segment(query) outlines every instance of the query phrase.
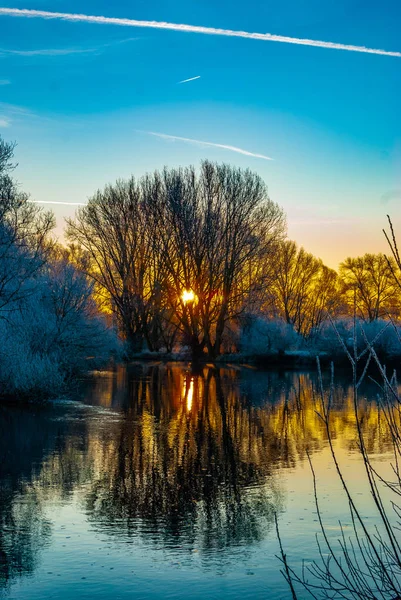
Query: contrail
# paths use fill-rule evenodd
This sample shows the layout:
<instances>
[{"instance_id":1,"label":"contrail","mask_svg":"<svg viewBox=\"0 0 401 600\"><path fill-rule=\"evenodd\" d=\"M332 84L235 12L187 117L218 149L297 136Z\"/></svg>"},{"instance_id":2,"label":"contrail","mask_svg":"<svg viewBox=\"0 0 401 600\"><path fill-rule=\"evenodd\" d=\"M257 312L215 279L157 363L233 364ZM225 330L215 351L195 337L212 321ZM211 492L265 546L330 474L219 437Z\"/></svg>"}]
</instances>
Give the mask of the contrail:
<instances>
[{"instance_id":1,"label":"contrail","mask_svg":"<svg viewBox=\"0 0 401 600\"><path fill-rule=\"evenodd\" d=\"M59 205L78 206L86 206L86 203L74 203L70 202L54 201L46 201L34 200L30 200L30 202L38 204L42 204Z\"/></svg>"},{"instance_id":2,"label":"contrail","mask_svg":"<svg viewBox=\"0 0 401 600\"><path fill-rule=\"evenodd\" d=\"M37 10L9 8L0 8L0 15L26 17L35 17L47 19L58 19L76 22L84 22L146 28L160 29L203 34L245 38L250 39L294 44L365 53L383 55L397 57L401 57L401 52L388 51L361 46L347 45L338 43L306 39L289 37L267 33L256 33L182 24L153 21L136 20L125 18L115 18L100 16L95 16Z\"/></svg>"},{"instance_id":3,"label":"contrail","mask_svg":"<svg viewBox=\"0 0 401 600\"><path fill-rule=\"evenodd\" d=\"M202 77L200 76L196 76L188 79L183 80L177 83L181 84L193 81L198 79Z\"/></svg>"},{"instance_id":4,"label":"contrail","mask_svg":"<svg viewBox=\"0 0 401 600\"><path fill-rule=\"evenodd\" d=\"M248 156L252 157L259 158L266 160L274 160L267 156L260 154L255 153L233 146L222 144L215 143L188 138L170 135L148 131L145 131L144 133L164 139L176 141L181 141L198 145L203 146L214 147L223 149L231 151Z\"/></svg>"}]
</instances>

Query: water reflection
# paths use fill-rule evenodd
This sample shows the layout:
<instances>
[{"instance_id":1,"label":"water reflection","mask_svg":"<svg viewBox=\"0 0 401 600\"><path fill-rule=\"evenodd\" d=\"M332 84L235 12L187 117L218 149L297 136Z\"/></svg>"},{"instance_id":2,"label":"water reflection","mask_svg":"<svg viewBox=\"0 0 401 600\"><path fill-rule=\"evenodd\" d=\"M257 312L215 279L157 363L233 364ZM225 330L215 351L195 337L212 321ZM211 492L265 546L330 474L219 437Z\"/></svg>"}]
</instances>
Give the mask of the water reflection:
<instances>
[{"instance_id":1,"label":"water reflection","mask_svg":"<svg viewBox=\"0 0 401 600\"><path fill-rule=\"evenodd\" d=\"M103 393L95 395L103 404L124 410L125 418L114 426L114 432L99 444L95 435L89 441L89 453L101 468L97 469L87 499L87 509L91 520L108 528L112 534L141 535L150 543L201 549L223 548L236 544L248 545L261 538L267 526L272 522L274 511L282 508L282 496L268 460L259 460L266 440L257 422L249 421L250 414L235 391L235 381L210 368L197 375L175 367L153 367L139 372L135 369L124 377L101 383ZM124 392L114 383L125 380ZM254 438L259 430L261 437L258 445ZM95 441L96 448L92 450L91 444Z\"/></svg>"},{"instance_id":2,"label":"water reflection","mask_svg":"<svg viewBox=\"0 0 401 600\"><path fill-rule=\"evenodd\" d=\"M66 423L49 420L49 412L16 409L10 410L0 407L0 587L6 586L15 576L32 572L36 567L38 551L50 540L51 526L44 513L44 497L51 497L52 493L48 488L47 473L47 459L53 452L61 457L66 450L64 442L68 427ZM75 484L71 473L58 482L59 493ZM54 472L50 477L52 486Z\"/></svg>"},{"instance_id":3,"label":"water reflection","mask_svg":"<svg viewBox=\"0 0 401 600\"><path fill-rule=\"evenodd\" d=\"M280 483L280 472L305 459L306 451L317 452L326 445L326 430L315 412L320 408L314 375L306 373L259 372L250 368L216 368L208 365L196 373L184 365L137 364L100 375L86 385L81 398L85 404L56 405L36 412L2 409L0 415L0 585L5 585L17 575L34 571L41 548L51 542L51 524L46 517L46 508L51 502L68 503L73 493L78 496L93 530L123 541L140 539L143 544L185 554L196 551L206 557L218 551L228 554L235 548L248 549L266 536L272 527L274 511L284 511L286 499ZM360 409L368 451L382 453L392 448L385 421L373 399L377 388L366 386ZM350 451L356 448L352 399L347 383L339 381L336 388L332 414L332 430L340 445Z\"/></svg>"}]
</instances>

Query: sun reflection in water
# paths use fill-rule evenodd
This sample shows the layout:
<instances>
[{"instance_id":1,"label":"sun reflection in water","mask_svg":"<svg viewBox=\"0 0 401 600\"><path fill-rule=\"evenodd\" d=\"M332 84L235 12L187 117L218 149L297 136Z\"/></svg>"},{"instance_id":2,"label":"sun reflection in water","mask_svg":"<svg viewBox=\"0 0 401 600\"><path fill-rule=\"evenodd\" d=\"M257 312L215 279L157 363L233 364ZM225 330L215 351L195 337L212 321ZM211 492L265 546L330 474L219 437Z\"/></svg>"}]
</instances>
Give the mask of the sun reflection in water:
<instances>
[{"instance_id":1,"label":"sun reflection in water","mask_svg":"<svg viewBox=\"0 0 401 600\"><path fill-rule=\"evenodd\" d=\"M184 397L186 400L186 405L188 412L191 411L192 407L193 400L194 386L194 380L192 376L191 378L187 378L185 381L185 393Z\"/></svg>"}]
</instances>

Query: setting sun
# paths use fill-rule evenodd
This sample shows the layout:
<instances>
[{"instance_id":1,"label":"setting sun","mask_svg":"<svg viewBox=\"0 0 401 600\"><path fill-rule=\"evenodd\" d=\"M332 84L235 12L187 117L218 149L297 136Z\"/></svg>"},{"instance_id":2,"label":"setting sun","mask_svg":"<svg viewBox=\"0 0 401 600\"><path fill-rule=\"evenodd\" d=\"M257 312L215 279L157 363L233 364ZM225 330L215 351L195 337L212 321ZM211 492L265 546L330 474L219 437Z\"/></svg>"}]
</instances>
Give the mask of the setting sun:
<instances>
[{"instance_id":1,"label":"setting sun","mask_svg":"<svg viewBox=\"0 0 401 600\"><path fill-rule=\"evenodd\" d=\"M182 295L182 299L184 303L185 304L194 301L196 297L194 292L191 290L184 290L183 294Z\"/></svg>"}]
</instances>

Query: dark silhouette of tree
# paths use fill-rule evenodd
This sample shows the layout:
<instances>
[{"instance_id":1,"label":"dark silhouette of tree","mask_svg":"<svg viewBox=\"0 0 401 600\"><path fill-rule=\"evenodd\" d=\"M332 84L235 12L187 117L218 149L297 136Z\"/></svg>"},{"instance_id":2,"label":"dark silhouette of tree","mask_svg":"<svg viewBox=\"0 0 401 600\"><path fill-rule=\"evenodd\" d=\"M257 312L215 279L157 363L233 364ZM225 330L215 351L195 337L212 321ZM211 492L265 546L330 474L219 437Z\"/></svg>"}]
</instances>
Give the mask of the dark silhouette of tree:
<instances>
[{"instance_id":1,"label":"dark silhouette of tree","mask_svg":"<svg viewBox=\"0 0 401 600\"><path fill-rule=\"evenodd\" d=\"M127 181L117 181L114 186L110 185L95 194L84 208L79 209L75 220L68 220L67 235L70 240L76 242L85 252L81 264L87 274L95 281L97 293L109 300L111 309L115 313L123 333L132 351L141 350L144 338L151 350L157 348L157 326L155 322L158 316L157 312L162 310L160 294L163 287L164 274L161 258L157 251L154 231L140 183L131 178Z\"/></svg>"},{"instance_id":2,"label":"dark silhouette of tree","mask_svg":"<svg viewBox=\"0 0 401 600\"><path fill-rule=\"evenodd\" d=\"M112 310L117 314L123 333L134 349L141 349L143 340L151 350L172 337L175 329L182 333L184 342L190 346L195 359L206 350L213 358L220 353L227 322L240 313L254 288L261 285L264 275L260 270L255 277L249 277L249 271L254 269L255 261L264 259L277 239L283 235L285 222L282 210L268 198L266 186L256 174L226 165L219 165L204 161L198 173L192 166L186 169L169 169L146 176L138 182L133 179L107 187L90 199L88 205L79 210L76 219L68 221L67 233L69 240L80 245L87 253L87 272L97 283L99 292L110 296Z\"/></svg>"}]
</instances>

